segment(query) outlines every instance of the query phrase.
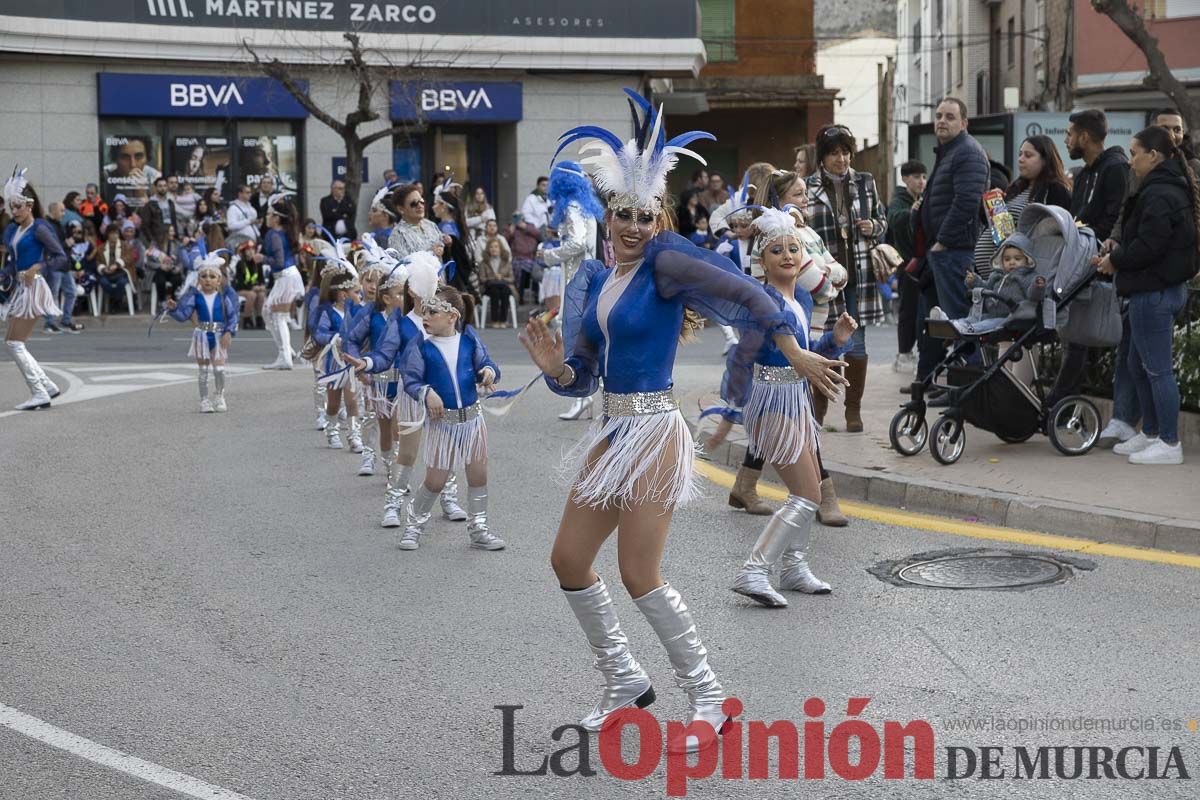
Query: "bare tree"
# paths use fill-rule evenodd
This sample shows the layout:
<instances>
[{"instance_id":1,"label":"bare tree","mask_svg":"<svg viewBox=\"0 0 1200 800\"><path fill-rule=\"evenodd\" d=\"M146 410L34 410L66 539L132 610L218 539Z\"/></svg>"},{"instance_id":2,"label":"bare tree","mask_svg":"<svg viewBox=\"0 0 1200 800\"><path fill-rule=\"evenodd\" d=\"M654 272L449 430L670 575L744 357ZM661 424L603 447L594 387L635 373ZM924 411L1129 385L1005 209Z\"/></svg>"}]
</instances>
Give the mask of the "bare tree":
<instances>
[{"instance_id":1,"label":"bare tree","mask_svg":"<svg viewBox=\"0 0 1200 800\"><path fill-rule=\"evenodd\" d=\"M1150 68L1143 85L1163 92L1174 103L1184 117L1190 129L1200 129L1200 105L1189 95L1186 87L1171 71L1155 37L1146 28L1141 10L1132 6L1129 0L1091 0L1091 5L1094 10L1109 17L1117 26L1143 53Z\"/></svg>"},{"instance_id":2,"label":"bare tree","mask_svg":"<svg viewBox=\"0 0 1200 800\"><path fill-rule=\"evenodd\" d=\"M372 50L371 55L378 56L381 64L370 64L358 32L347 32L343 37L347 44L346 57L326 67L347 74L357 86L357 101L353 109L340 118L319 106L310 96L297 68L276 58L264 59L248 41L243 40L243 48L252 56L255 66L262 74L279 82L294 99L312 116L335 132L344 141L346 156L346 193L357 205L360 199L364 152L368 146L382 139L419 130L422 124L420 119L402 121L368 132L362 132L362 126L387 118L389 79L420 80L436 65L421 53L412 54L406 63L397 65ZM453 63L453 59L436 64L442 66ZM384 111L378 110L381 103Z\"/></svg>"}]
</instances>

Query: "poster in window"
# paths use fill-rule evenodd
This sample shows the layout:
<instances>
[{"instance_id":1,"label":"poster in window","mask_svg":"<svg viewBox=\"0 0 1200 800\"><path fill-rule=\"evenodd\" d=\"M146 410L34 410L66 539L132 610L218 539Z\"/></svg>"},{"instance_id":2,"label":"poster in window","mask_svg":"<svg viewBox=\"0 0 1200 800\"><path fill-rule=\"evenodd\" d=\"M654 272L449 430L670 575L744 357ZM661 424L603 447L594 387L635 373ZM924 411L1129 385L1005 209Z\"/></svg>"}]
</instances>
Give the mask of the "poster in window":
<instances>
[{"instance_id":1,"label":"poster in window","mask_svg":"<svg viewBox=\"0 0 1200 800\"><path fill-rule=\"evenodd\" d=\"M242 135L240 139L239 146L240 168L243 182L252 188L256 187L264 175L271 175L274 179L276 191L298 192L297 146L296 137L291 135L274 135L248 136Z\"/></svg>"},{"instance_id":2,"label":"poster in window","mask_svg":"<svg viewBox=\"0 0 1200 800\"><path fill-rule=\"evenodd\" d=\"M180 183L189 183L197 194L202 194L214 187L223 195L231 172L230 167L232 151L230 139L225 136L193 136L179 135L171 138L171 166Z\"/></svg>"},{"instance_id":3,"label":"poster in window","mask_svg":"<svg viewBox=\"0 0 1200 800\"><path fill-rule=\"evenodd\" d=\"M105 199L111 202L117 194L124 195L129 205L135 207L141 206L151 194L153 183L162 173L161 142L159 136L143 133L124 133L116 132L104 137L103 191Z\"/></svg>"}]
</instances>

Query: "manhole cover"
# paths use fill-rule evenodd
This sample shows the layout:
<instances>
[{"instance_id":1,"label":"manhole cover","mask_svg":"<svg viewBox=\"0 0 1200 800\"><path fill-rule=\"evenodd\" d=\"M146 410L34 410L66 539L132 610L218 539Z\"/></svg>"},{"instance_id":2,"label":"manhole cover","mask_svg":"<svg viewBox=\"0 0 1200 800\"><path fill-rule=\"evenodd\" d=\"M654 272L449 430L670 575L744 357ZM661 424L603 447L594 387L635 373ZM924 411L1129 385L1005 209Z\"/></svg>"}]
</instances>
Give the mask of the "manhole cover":
<instances>
[{"instance_id":1,"label":"manhole cover","mask_svg":"<svg viewBox=\"0 0 1200 800\"><path fill-rule=\"evenodd\" d=\"M896 586L965 590L1017 590L1065 582L1077 570L1094 570L1094 562L1062 556L1031 552L1024 552L977 548L973 549L958 548L917 554L905 559L881 562L868 570L877 577Z\"/></svg>"},{"instance_id":2,"label":"manhole cover","mask_svg":"<svg viewBox=\"0 0 1200 800\"><path fill-rule=\"evenodd\" d=\"M1045 558L1009 555L967 555L924 561L904 567L897 574L901 580L912 584L940 588L965 589L990 589L1013 588L1053 582L1062 576L1064 567L1055 561Z\"/></svg>"}]
</instances>

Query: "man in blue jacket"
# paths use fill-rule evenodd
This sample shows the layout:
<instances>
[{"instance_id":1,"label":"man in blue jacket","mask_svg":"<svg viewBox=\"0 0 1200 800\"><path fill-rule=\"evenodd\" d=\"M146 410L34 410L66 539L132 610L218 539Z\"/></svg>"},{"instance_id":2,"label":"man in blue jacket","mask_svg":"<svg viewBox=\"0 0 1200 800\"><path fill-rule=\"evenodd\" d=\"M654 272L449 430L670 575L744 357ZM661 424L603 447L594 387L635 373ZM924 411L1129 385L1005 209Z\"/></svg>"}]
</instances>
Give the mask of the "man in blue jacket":
<instances>
[{"instance_id":1,"label":"man in blue jacket","mask_svg":"<svg viewBox=\"0 0 1200 800\"><path fill-rule=\"evenodd\" d=\"M967 105L957 98L947 97L940 101L935 112L934 132L939 144L935 151L937 158L919 207L919 222L925 250L926 266L931 270L939 306L952 319L965 317L971 308L965 280L966 272L971 269L975 244L980 231L979 207L990 180L989 159L984 149L967 131ZM920 350L918 373L923 378L944 354L944 343L929 339Z\"/></svg>"}]
</instances>

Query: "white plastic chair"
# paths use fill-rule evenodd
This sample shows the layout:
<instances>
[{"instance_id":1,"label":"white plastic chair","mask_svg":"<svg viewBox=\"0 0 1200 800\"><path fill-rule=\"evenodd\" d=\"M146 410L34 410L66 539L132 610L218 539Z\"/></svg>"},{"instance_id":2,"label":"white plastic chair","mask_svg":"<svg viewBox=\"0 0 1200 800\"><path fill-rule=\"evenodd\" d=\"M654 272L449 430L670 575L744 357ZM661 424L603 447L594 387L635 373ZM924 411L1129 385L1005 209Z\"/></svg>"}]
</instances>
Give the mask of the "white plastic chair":
<instances>
[{"instance_id":1,"label":"white plastic chair","mask_svg":"<svg viewBox=\"0 0 1200 800\"><path fill-rule=\"evenodd\" d=\"M489 317L490 304L491 298L488 294L483 296L481 304L476 309L476 328L482 328L484 324ZM512 293L508 294L509 306L509 322L511 327L517 328L518 324L518 317L516 300Z\"/></svg>"},{"instance_id":2,"label":"white plastic chair","mask_svg":"<svg viewBox=\"0 0 1200 800\"><path fill-rule=\"evenodd\" d=\"M108 299L108 294L97 285L93 290L93 294L95 298L93 301L93 309L97 310L101 313L105 313L107 309ZM135 311L134 293L131 283L127 282L124 286L129 316L135 316Z\"/></svg>"}]
</instances>

